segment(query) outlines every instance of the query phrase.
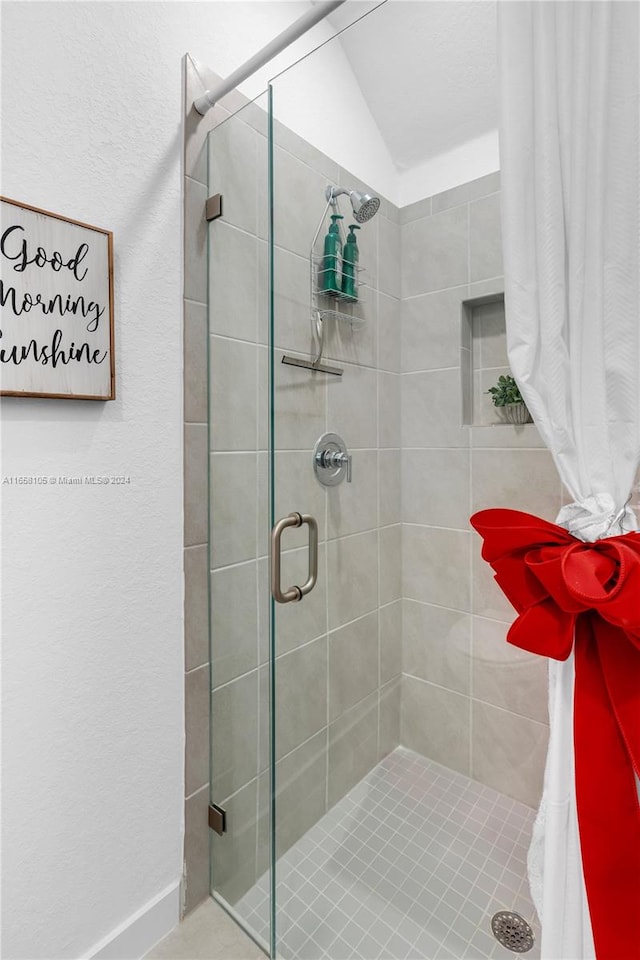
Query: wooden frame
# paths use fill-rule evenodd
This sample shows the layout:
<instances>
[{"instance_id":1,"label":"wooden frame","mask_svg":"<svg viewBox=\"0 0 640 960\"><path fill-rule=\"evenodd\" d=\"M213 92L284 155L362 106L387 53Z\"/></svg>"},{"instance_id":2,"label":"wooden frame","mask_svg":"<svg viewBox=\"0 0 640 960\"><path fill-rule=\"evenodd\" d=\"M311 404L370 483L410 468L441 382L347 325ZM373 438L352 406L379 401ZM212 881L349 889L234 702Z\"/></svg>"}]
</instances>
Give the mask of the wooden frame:
<instances>
[{"instance_id":1,"label":"wooden frame","mask_svg":"<svg viewBox=\"0 0 640 960\"><path fill-rule=\"evenodd\" d=\"M19 316L27 331L35 329L29 315L33 307L39 311L33 317L44 325L59 324L50 342L40 344L33 335L26 347L0 340L0 396L74 399L83 400L114 400L115 395L113 232L24 203L0 196L0 207L3 223L0 232L0 261L3 267L13 260L12 273L23 275L11 278L13 286L5 288L6 272L0 283L0 309L3 314L0 337L4 335L5 319L15 324ZM73 336L79 333L97 335L90 345L86 340L78 348L73 340L62 349L63 328ZM68 257L70 240L76 243L84 231L90 231L86 238L100 241L92 248L84 240L77 248L75 256ZM80 285L90 271L91 275L89 290L100 296L88 302ZM63 224L72 225L66 236L67 248L64 255L58 252L58 241L64 233ZM14 215L16 222L7 229L5 220L12 215L13 207L24 213ZM64 378L67 391L56 391L54 381ZM41 279L48 288L44 296L33 284ZM47 250L47 241L39 242L38 230L47 235L47 240L56 246ZM28 272L30 287L22 291L20 282ZM37 235L28 237L24 224L28 222ZM108 304L108 331L105 324L99 328ZM5 389L5 366L14 363L8 370L9 387ZM44 389L37 389L32 381L42 379ZM55 302L60 316L53 320ZM73 380L81 384L78 390L73 390ZM20 241L9 233L19 231ZM25 384L24 389L16 383L22 378ZM73 362L78 364L84 362L84 366L66 366ZM11 251L5 253L5 238ZM74 300L73 293L82 290ZM56 279L61 288L55 288ZM75 289L69 294L69 285ZM34 273L40 274L34 281Z\"/></svg>"}]
</instances>

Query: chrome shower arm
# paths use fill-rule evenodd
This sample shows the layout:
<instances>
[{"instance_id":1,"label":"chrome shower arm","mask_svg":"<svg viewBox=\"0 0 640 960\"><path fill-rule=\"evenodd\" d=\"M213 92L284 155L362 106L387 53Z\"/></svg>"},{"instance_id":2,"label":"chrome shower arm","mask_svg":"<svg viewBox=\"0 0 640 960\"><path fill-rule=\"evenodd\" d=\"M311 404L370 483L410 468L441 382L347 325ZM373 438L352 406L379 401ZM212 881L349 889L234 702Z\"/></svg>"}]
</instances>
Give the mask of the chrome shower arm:
<instances>
[{"instance_id":1,"label":"chrome shower arm","mask_svg":"<svg viewBox=\"0 0 640 960\"><path fill-rule=\"evenodd\" d=\"M351 191L343 187L328 185L325 191L325 198L327 199L328 203L334 206L337 205L337 197L341 195L350 195Z\"/></svg>"}]
</instances>

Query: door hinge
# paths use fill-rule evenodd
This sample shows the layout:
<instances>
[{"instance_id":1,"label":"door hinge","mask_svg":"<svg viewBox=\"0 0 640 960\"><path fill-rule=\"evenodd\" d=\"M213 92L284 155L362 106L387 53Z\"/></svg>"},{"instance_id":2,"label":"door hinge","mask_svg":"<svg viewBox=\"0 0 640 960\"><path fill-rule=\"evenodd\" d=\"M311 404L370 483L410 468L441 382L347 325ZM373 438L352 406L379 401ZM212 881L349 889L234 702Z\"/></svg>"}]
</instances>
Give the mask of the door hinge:
<instances>
[{"instance_id":1,"label":"door hinge","mask_svg":"<svg viewBox=\"0 0 640 960\"><path fill-rule=\"evenodd\" d=\"M222 807L210 802L208 810L208 822L209 828L213 830L220 835L224 834L226 831L226 812Z\"/></svg>"},{"instance_id":2,"label":"door hinge","mask_svg":"<svg viewBox=\"0 0 640 960\"><path fill-rule=\"evenodd\" d=\"M222 194L218 193L208 198L206 202L205 211L205 218L209 222L222 216Z\"/></svg>"}]
</instances>

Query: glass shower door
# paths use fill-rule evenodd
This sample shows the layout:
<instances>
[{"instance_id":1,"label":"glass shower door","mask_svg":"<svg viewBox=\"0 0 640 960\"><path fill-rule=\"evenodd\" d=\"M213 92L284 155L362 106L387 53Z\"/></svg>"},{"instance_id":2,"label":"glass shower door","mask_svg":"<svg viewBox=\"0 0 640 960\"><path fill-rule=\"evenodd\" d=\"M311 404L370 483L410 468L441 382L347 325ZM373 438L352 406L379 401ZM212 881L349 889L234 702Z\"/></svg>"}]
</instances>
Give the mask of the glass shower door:
<instances>
[{"instance_id":1,"label":"glass shower door","mask_svg":"<svg viewBox=\"0 0 640 960\"><path fill-rule=\"evenodd\" d=\"M225 832L210 831L211 893L267 952L271 944L270 737L270 601L268 581L268 557L270 521L268 505L269 473L269 410L268 161L268 108L266 94L224 119L208 136L208 195L214 216L208 225L209 491L210 536L209 541L210 598L211 722L210 803L225 812ZM220 816L213 812L213 823L220 828Z\"/></svg>"},{"instance_id":2,"label":"glass shower door","mask_svg":"<svg viewBox=\"0 0 640 960\"><path fill-rule=\"evenodd\" d=\"M364 913L355 926L349 923L349 902L357 913L368 908L353 895L351 878L340 864L364 845L349 833L367 813L372 786L364 780L400 741L400 642L399 346L397 325L398 299L398 252L390 252L385 268L379 268L378 246L391 247L398 230L391 207L372 196L375 191L280 122L280 105L288 104L307 69L323 72L322 49L271 83L270 186L271 190L272 418L273 519L278 520L295 512L313 517L318 531L316 584L306 596L286 603L273 602L274 759L275 921L277 955L290 958L335 948L338 957L357 956L354 940L363 937ZM310 567L309 527L287 526L280 541L281 572L278 578L283 590L306 584ZM342 259L347 234L357 235L359 260L350 273ZM333 262L325 256L325 241L333 214L340 233ZM351 198L346 191L330 202L327 187L358 192ZM379 342L379 317L387 338Z\"/></svg>"}]
</instances>

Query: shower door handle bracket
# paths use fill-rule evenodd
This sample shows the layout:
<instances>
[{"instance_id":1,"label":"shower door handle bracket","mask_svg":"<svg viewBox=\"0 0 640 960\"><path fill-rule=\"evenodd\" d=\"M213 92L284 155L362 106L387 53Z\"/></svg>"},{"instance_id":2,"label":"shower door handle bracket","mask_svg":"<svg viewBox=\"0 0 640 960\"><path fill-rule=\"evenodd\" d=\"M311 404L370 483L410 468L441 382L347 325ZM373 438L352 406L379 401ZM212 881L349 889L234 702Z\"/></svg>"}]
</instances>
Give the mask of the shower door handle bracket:
<instances>
[{"instance_id":1,"label":"shower door handle bracket","mask_svg":"<svg viewBox=\"0 0 640 960\"><path fill-rule=\"evenodd\" d=\"M318 530L317 521L311 515L294 512L281 519L273 526L271 534L271 590L273 598L280 603L286 603L299 601L313 589L317 581L318 561ZM281 538L284 530L290 527L300 527L305 523L309 528L308 565L308 578L302 586L293 586L283 591L281 585Z\"/></svg>"}]
</instances>

